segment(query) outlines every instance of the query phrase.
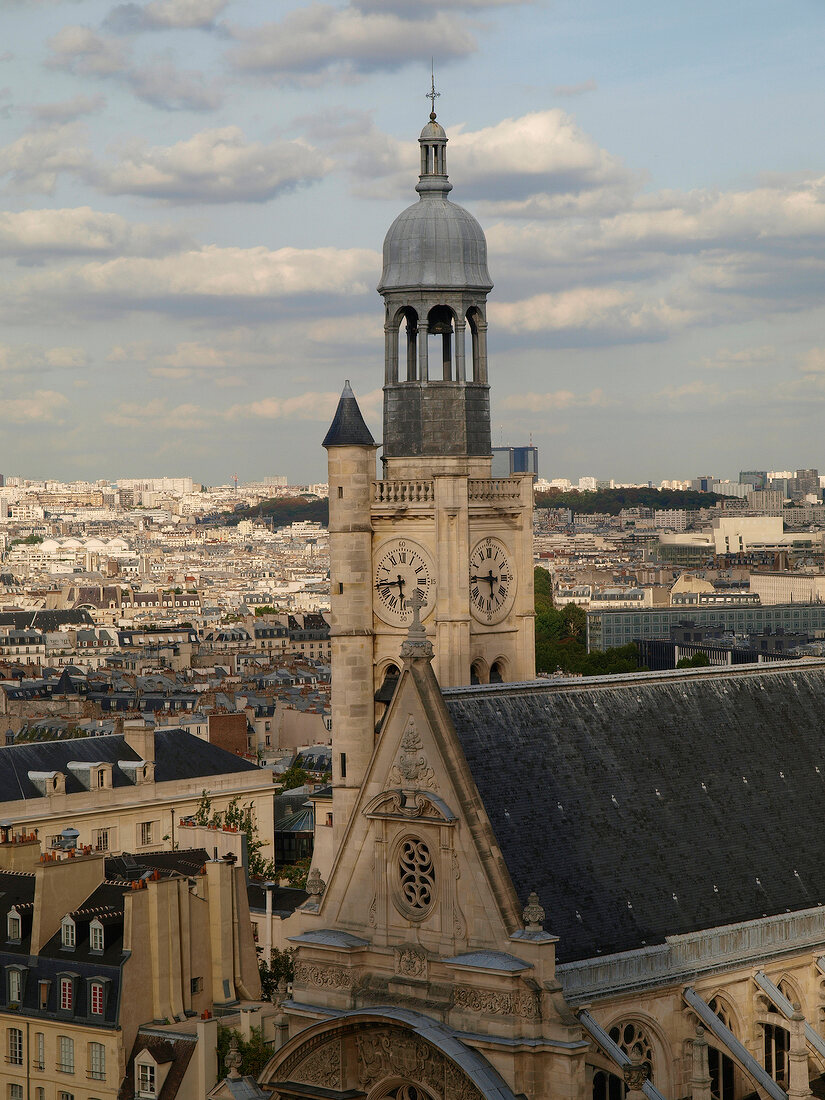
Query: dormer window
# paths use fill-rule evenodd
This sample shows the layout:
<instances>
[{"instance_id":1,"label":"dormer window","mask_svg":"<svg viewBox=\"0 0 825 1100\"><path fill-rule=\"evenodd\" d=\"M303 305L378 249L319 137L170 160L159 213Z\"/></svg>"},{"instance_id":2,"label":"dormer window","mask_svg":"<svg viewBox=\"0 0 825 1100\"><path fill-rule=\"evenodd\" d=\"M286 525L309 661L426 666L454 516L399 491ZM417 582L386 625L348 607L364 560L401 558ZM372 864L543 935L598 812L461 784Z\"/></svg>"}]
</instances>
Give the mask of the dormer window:
<instances>
[{"instance_id":1,"label":"dormer window","mask_svg":"<svg viewBox=\"0 0 825 1100\"><path fill-rule=\"evenodd\" d=\"M61 923L61 943L63 948L73 949L76 945L76 928L75 923L72 918L67 916Z\"/></svg>"},{"instance_id":2,"label":"dormer window","mask_svg":"<svg viewBox=\"0 0 825 1100\"><path fill-rule=\"evenodd\" d=\"M20 1004L22 998L22 973L20 969L14 968L8 969L8 999L10 1005Z\"/></svg>"},{"instance_id":3,"label":"dormer window","mask_svg":"<svg viewBox=\"0 0 825 1100\"><path fill-rule=\"evenodd\" d=\"M94 920L90 923L89 930L90 950L94 952L103 952L104 948L104 930L102 925L98 920Z\"/></svg>"},{"instance_id":4,"label":"dormer window","mask_svg":"<svg viewBox=\"0 0 825 1100\"><path fill-rule=\"evenodd\" d=\"M22 924L20 915L13 909L9 911L7 918L7 940L13 942L21 942Z\"/></svg>"},{"instance_id":5,"label":"dormer window","mask_svg":"<svg viewBox=\"0 0 825 1100\"><path fill-rule=\"evenodd\" d=\"M155 1066L148 1063L138 1063L136 1067L137 1071L138 1096L143 1097L147 1097L151 1098L155 1097L156 1093Z\"/></svg>"}]
</instances>

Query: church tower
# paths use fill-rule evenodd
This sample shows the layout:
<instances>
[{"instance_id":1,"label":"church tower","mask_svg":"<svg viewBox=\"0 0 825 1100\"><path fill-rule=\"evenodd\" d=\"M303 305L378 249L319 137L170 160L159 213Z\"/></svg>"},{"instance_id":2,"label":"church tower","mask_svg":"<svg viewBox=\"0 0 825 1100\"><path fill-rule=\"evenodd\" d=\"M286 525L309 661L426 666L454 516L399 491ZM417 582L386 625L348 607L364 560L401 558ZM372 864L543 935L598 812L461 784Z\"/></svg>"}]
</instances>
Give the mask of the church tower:
<instances>
[{"instance_id":1,"label":"church tower","mask_svg":"<svg viewBox=\"0 0 825 1100\"><path fill-rule=\"evenodd\" d=\"M382 477L375 479L375 446L347 382L326 440L329 465L335 832L340 838L374 747L377 725L399 666L399 652L416 604L435 651L433 666L441 686L531 679L535 676L531 475L492 479L486 305L491 285L484 232L471 214L451 201L446 161L447 137L434 112L420 135L419 200L398 216L386 234L379 291L385 302L385 358Z\"/></svg>"}]
</instances>

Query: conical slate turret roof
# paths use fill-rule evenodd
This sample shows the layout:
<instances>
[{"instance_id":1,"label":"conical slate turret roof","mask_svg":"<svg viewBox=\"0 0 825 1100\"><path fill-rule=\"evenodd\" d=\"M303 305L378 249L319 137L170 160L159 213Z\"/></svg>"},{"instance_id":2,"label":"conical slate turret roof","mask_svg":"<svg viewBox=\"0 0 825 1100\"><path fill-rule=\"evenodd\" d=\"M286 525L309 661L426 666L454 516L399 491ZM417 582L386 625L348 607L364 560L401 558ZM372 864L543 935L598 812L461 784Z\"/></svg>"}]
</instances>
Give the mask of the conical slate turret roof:
<instances>
[{"instance_id":1,"label":"conical slate turret roof","mask_svg":"<svg viewBox=\"0 0 825 1100\"><path fill-rule=\"evenodd\" d=\"M326 448L334 446L349 446L354 445L375 446L375 442L365 422L348 379L344 386L333 420L322 444Z\"/></svg>"}]
</instances>

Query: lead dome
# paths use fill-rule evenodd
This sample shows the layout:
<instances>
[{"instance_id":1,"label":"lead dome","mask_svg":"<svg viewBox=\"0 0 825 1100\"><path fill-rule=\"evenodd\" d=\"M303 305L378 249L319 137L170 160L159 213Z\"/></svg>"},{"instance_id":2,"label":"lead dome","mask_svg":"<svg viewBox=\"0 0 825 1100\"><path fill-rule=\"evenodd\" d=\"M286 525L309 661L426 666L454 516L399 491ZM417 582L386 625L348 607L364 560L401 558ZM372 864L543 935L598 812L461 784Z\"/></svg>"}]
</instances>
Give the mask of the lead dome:
<instances>
[{"instance_id":1,"label":"lead dome","mask_svg":"<svg viewBox=\"0 0 825 1100\"><path fill-rule=\"evenodd\" d=\"M379 292L419 287L460 288L489 292L493 285L487 265L487 247L483 230L475 218L464 208L450 201L447 196L452 188L446 172L446 134L433 113L420 134L421 168L418 185L419 200L401 213L392 224L384 240L382 273L378 288Z\"/></svg>"}]
</instances>

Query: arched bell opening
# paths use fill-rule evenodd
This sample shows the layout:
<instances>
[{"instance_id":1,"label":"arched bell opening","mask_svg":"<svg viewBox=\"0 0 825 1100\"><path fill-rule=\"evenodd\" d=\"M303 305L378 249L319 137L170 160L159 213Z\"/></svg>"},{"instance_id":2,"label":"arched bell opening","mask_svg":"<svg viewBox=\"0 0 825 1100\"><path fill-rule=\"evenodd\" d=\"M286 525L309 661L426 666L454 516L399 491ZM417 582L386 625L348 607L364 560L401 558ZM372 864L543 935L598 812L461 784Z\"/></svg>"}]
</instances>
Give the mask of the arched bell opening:
<instances>
[{"instance_id":1,"label":"arched bell opening","mask_svg":"<svg viewBox=\"0 0 825 1100\"><path fill-rule=\"evenodd\" d=\"M466 320L469 326L471 335L472 369L472 381L486 384L487 378L486 329L486 324L480 309L474 306L469 309L466 314Z\"/></svg>"},{"instance_id":2,"label":"arched bell opening","mask_svg":"<svg viewBox=\"0 0 825 1100\"><path fill-rule=\"evenodd\" d=\"M470 679L471 685L483 684L488 682L488 673L486 663L483 659L479 658L472 662L470 673Z\"/></svg>"},{"instance_id":3,"label":"arched bell opening","mask_svg":"<svg viewBox=\"0 0 825 1100\"><path fill-rule=\"evenodd\" d=\"M505 661L499 657L491 666L489 682L492 684L505 682L506 676L506 668Z\"/></svg>"},{"instance_id":4,"label":"arched bell opening","mask_svg":"<svg viewBox=\"0 0 825 1100\"><path fill-rule=\"evenodd\" d=\"M405 307L397 313L398 335L398 348L397 357L402 378L409 382L418 380L418 368L417 364L418 356L417 346L418 340L418 314L412 307Z\"/></svg>"},{"instance_id":5,"label":"arched bell opening","mask_svg":"<svg viewBox=\"0 0 825 1100\"><path fill-rule=\"evenodd\" d=\"M434 352L440 343L440 358L442 369L441 373L444 381L450 381L458 378L455 370L453 341L454 329L454 316L452 311L448 306L440 305L432 308L428 315L428 339L433 338L435 345ZM435 364L438 360L437 356L430 356L428 351L428 360Z\"/></svg>"}]
</instances>

